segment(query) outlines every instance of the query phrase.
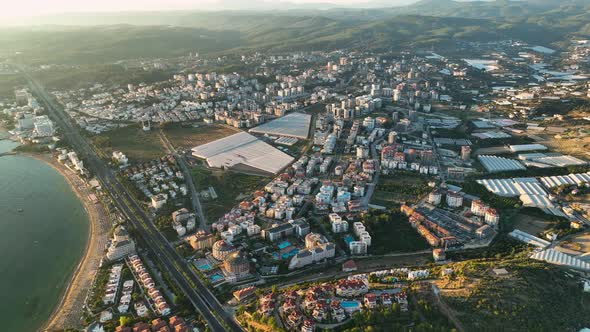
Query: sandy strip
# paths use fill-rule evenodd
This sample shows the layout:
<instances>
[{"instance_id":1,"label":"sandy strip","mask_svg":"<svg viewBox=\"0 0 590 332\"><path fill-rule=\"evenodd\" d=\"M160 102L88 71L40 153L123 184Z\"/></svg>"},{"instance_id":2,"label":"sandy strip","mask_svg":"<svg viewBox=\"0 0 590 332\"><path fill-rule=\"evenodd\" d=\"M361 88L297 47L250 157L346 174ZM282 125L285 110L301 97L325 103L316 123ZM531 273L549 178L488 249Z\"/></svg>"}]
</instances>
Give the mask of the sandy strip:
<instances>
[{"instance_id":1,"label":"sandy strip","mask_svg":"<svg viewBox=\"0 0 590 332\"><path fill-rule=\"evenodd\" d=\"M26 154L29 156L46 163L60 173L83 204L89 219L89 233L84 255L72 275L67 287L62 295L59 303L48 320L39 331L58 331L68 328L79 329L83 327L82 315L84 311L85 299L91 286L104 254L104 250L108 240L108 234L111 227L107 212L101 203L92 203L89 196L92 192L76 174L61 164L49 154Z\"/></svg>"}]
</instances>

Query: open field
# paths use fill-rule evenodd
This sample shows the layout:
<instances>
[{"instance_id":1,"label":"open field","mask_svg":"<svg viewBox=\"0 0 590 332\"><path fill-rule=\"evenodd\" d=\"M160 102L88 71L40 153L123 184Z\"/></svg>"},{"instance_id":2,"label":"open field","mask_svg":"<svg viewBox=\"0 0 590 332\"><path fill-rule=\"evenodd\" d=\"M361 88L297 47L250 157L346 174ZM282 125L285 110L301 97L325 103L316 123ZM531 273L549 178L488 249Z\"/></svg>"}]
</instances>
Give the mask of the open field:
<instances>
[{"instance_id":1,"label":"open field","mask_svg":"<svg viewBox=\"0 0 590 332\"><path fill-rule=\"evenodd\" d=\"M554 221L540 218L536 216L531 216L523 213L519 213L513 217L514 224L514 228L519 229L525 232L536 236L540 233L554 224Z\"/></svg>"},{"instance_id":2,"label":"open field","mask_svg":"<svg viewBox=\"0 0 590 332\"><path fill-rule=\"evenodd\" d=\"M151 131L145 132L137 125L132 125L116 129L91 137L94 144L102 150L107 158L111 156L113 151L121 151L128 157L131 163L148 161L159 158L166 153L156 131Z\"/></svg>"},{"instance_id":3,"label":"open field","mask_svg":"<svg viewBox=\"0 0 590 332\"><path fill-rule=\"evenodd\" d=\"M563 271L524 257L499 260L475 260L452 264L454 275L450 278L453 282L445 286L445 280L437 284L441 290L441 297L456 314L456 318L460 321L466 331L486 330L493 331L576 331L590 323L590 316L579 313L590 308L590 295L583 293L577 279L569 278ZM505 276L497 276L490 270L494 268L505 268L509 274Z\"/></svg>"},{"instance_id":4,"label":"open field","mask_svg":"<svg viewBox=\"0 0 590 332\"><path fill-rule=\"evenodd\" d=\"M218 198L214 200L202 201L204 212L207 220L211 223L217 220L235 206L243 199L253 193L253 191L267 183L270 179L265 177L227 171L212 171L198 167L192 169L193 178L198 190L204 190L211 186L214 188Z\"/></svg>"},{"instance_id":5,"label":"open field","mask_svg":"<svg viewBox=\"0 0 590 332\"><path fill-rule=\"evenodd\" d=\"M570 154L574 156L579 157L586 159L590 158L590 136L583 137L577 138L566 138L565 136L561 139L551 137L546 141L540 142L546 145L551 149L564 154Z\"/></svg>"},{"instance_id":6,"label":"open field","mask_svg":"<svg viewBox=\"0 0 590 332\"><path fill-rule=\"evenodd\" d=\"M586 253L590 252L590 232L587 231L579 234L561 243L560 246L565 248L569 250L573 250L582 253Z\"/></svg>"},{"instance_id":7,"label":"open field","mask_svg":"<svg viewBox=\"0 0 590 332\"><path fill-rule=\"evenodd\" d=\"M227 126L217 125L186 126L182 126L178 124L169 124L164 127L163 131L173 146L178 149L184 149L189 150L197 146L208 143L215 140L229 136L238 132L239 130Z\"/></svg>"}]
</instances>

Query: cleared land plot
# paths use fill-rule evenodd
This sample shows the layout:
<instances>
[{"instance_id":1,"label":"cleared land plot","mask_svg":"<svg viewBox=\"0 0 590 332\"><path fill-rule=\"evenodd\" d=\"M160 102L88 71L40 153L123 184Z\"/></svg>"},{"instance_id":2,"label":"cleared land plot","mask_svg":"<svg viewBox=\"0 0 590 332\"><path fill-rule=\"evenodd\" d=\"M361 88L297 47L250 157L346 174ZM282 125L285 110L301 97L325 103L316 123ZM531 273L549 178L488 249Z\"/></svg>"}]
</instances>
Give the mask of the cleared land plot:
<instances>
[{"instance_id":1,"label":"cleared land plot","mask_svg":"<svg viewBox=\"0 0 590 332\"><path fill-rule=\"evenodd\" d=\"M585 232L571 238L564 242L560 244L560 246L570 250L579 251L577 252L585 253L590 252L590 232Z\"/></svg>"},{"instance_id":2,"label":"cleared land plot","mask_svg":"<svg viewBox=\"0 0 590 332\"><path fill-rule=\"evenodd\" d=\"M228 127L217 125L213 125L209 126L205 125L197 127L189 126L183 126L176 124L172 125L167 125L163 130L166 136L174 147L180 149L191 149L196 146L204 144L229 136L238 132L239 130Z\"/></svg>"},{"instance_id":3,"label":"cleared land plot","mask_svg":"<svg viewBox=\"0 0 590 332\"><path fill-rule=\"evenodd\" d=\"M105 153L105 158L110 158L113 151L121 151L128 157L131 163L142 162L148 161L159 158L166 154L165 150L156 131L144 131L137 125L133 125L115 129L92 137L94 144Z\"/></svg>"},{"instance_id":4,"label":"cleared land plot","mask_svg":"<svg viewBox=\"0 0 590 332\"><path fill-rule=\"evenodd\" d=\"M548 146L552 149L561 153L566 154L570 154L574 156L585 158L590 158L590 136L585 137L575 138L563 138L561 139L551 138L547 141L543 141L542 143Z\"/></svg>"},{"instance_id":5,"label":"cleared land plot","mask_svg":"<svg viewBox=\"0 0 590 332\"><path fill-rule=\"evenodd\" d=\"M523 213L519 213L514 216L514 228L523 231L532 235L536 236L540 233L554 224L554 221L549 220L540 218L537 216L531 216Z\"/></svg>"},{"instance_id":6,"label":"cleared land plot","mask_svg":"<svg viewBox=\"0 0 590 332\"><path fill-rule=\"evenodd\" d=\"M210 187L214 188L218 198L214 200L202 201L205 216L209 223L215 222L243 199L249 196L257 189L265 185L270 179L266 177L226 171L213 171L200 167L192 169L193 178L198 190L204 190Z\"/></svg>"}]
</instances>

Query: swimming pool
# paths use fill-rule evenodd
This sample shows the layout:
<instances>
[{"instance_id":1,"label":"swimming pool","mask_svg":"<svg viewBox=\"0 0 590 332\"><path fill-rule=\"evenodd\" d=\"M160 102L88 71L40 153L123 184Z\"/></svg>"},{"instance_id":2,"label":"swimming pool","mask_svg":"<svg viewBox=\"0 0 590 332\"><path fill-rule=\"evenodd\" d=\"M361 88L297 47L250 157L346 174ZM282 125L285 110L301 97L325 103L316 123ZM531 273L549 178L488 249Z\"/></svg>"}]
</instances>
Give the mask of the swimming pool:
<instances>
[{"instance_id":1,"label":"swimming pool","mask_svg":"<svg viewBox=\"0 0 590 332\"><path fill-rule=\"evenodd\" d=\"M284 253L281 255L282 259L286 259L296 255L299 251L300 250L296 248L287 253Z\"/></svg>"},{"instance_id":2,"label":"swimming pool","mask_svg":"<svg viewBox=\"0 0 590 332\"><path fill-rule=\"evenodd\" d=\"M215 273L217 274L214 274L210 276L210 280L213 282L215 282L219 281L223 279L223 275L222 277L219 273Z\"/></svg>"},{"instance_id":3,"label":"swimming pool","mask_svg":"<svg viewBox=\"0 0 590 332\"><path fill-rule=\"evenodd\" d=\"M359 309L360 307L360 303L357 301L341 301L340 304L345 310L352 310Z\"/></svg>"},{"instance_id":4,"label":"swimming pool","mask_svg":"<svg viewBox=\"0 0 590 332\"><path fill-rule=\"evenodd\" d=\"M288 247L292 245L291 244L289 241L286 241L282 242L278 244L278 248L282 250L283 249Z\"/></svg>"},{"instance_id":5,"label":"swimming pool","mask_svg":"<svg viewBox=\"0 0 590 332\"><path fill-rule=\"evenodd\" d=\"M206 264L203 264L199 266L198 265L198 269L201 271L204 271L211 270L211 265L208 263L204 263Z\"/></svg>"}]
</instances>

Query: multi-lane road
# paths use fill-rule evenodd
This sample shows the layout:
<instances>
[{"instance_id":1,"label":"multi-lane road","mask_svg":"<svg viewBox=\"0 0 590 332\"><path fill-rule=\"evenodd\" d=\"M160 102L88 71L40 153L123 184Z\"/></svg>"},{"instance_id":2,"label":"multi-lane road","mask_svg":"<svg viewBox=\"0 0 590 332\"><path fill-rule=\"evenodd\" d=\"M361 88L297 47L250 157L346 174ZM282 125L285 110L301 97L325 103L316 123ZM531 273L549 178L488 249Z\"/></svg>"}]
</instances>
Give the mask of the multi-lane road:
<instances>
[{"instance_id":1,"label":"multi-lane road","mask_svg":"<svg viewBox=\"0 0 590 332\"><path fill-rule=\"evenodd\" d=\"M118 180L114 173L98 155L94 149L80 133L70 118L38 82L21 68L19 68L27 80L33 92L37 97L40 103L44 105L50 116L60 126L65 139L84 161L86 166L101 182L104 188L111 196L116 205L128 219L139 235L144 241L153 255L167 271L180 289L201 315L212 331L243 331L240 325L234 320L233 316L227 313L223 307L190 267L188 262L182 258L157 229L142 208Z\"/></svg>"}]
</instances>

